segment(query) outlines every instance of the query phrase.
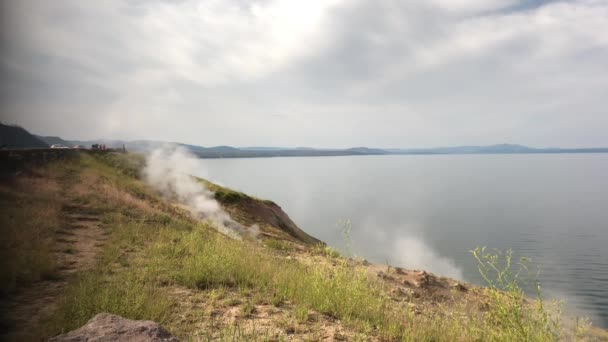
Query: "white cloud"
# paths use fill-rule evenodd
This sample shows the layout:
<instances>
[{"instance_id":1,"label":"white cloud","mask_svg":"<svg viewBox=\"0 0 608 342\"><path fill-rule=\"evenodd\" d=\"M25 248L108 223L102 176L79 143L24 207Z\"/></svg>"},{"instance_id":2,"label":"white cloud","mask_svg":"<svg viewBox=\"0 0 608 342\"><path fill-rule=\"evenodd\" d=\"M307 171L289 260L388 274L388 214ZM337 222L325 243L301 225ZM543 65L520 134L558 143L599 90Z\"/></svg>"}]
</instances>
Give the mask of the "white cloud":
<instances>
[{"instance_id":1,"label":"white cloud","mask_svg":"<svg viewBox=\"0 0 608 342\"><path fill-rule=\"evenodd\" d=\"M42 133L84 138L97 136L177 140L201 144L347 146L351 145L406 146L508 142L536 145L608 145L602 130L607 130L602 91L608 84L608 2L591 0L541 3L526 7L525 2L508 0L482 1L477 0L416 2L364 1L160 1L114 0L94 3L71 0L44 1L26 0L8 2L1 57L3 117ZM94 119L76 120L84 111ZM73 126L57 124L67 119ZM279 112L282 120L270 119Z\"/></svg>"},{"instance_id":2,"label":"white cloud","mask_svg":"<svg viewBox=\"0 0 608 342\"><path fill-rule=\"evenodd\" d=\"M92 70L102 72L101 77L121 77L139 86L175 78L210 84L247 80L278 69L292 60L317 49L323 44L322 33L324 16L336 1L286 1L278 0L249 3L213 0L209 1L188 0L176 2L163 1L134 2L114 0L94 5L80 1L66 0L46 2L31 1L16 2L11 8L21 20L15 21L13 41L33 49L39 49L48 55L67 59ZM125 70L115 68L118 63L128 64L132 69ZM101 79L105 84L110 83L109 79Z\"/></svg>"},{"instance_id":3,"label":"white cloud","mask_svg":"<svg viewBox=\"0 0 608 342\"><path fill-rule=\"evenodd\" d=\"M504 8L508 6L516 4L519 1L515 0L431 0L430 3L445 11L460 13L477 12L481 11L496 10Z\"/></svg>"}]
</instances>

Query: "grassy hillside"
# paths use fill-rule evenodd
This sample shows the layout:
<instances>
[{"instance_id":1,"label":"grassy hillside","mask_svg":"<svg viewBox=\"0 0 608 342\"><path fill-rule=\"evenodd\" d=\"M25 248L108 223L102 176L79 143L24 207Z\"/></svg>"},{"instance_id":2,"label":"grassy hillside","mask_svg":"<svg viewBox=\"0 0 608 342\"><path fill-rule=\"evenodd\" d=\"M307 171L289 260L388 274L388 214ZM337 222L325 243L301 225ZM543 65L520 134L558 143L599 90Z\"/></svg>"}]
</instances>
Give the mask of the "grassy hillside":
<instances>
[{"instance_id":1,"label":"grassy hillside","mask_svg":"<svg viewBox=\"0 0 608 342\"><path fill-rule=\"evenodd\" d=\"M514 281L509 267L501 268L500 259L481 250L476 254L489 277L498 281L487 288L480 288L423 272L382 265L372 265L361 259L346 258L298 229L275 204L203 181L233 218L243 224L258 224L261 230L257 236L232 239L220 234L210 221L194 220L184 208L159 195L138 177L144 160L138 155L82 153L70 160L54 162L4 178L0 181L1 226L5 237L0 248L2 305L3 339L38 340L77 328L97 313L108 312L129 318L155 320L181 339L199 341L295 340L462 341L547 341L565 339L601 339L601 334L588 328L587 324L561 325L559 316L545 303L525 298ZM490 275L493 269L500 270L497 276Z\"/></svg>"},{"instance_id":2,"label":"grassy hillside","mask_svg":"<svg viewBox=\"0 0 608 342\"><path fill-rule=\"evenodd\" d=\"M46 148L49 146L44 142L28 132L23 127L7 125L0 123L0 148Z\"/></svg>"}]
</instances>

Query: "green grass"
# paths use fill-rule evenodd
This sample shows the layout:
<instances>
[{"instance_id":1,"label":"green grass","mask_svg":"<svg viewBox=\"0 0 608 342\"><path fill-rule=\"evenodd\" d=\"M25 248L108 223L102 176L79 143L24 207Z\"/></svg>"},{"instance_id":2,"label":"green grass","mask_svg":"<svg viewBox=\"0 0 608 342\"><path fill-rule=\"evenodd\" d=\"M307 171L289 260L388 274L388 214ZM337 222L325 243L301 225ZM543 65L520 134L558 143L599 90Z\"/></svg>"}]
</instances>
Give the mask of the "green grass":
<instances>
[{"instance_id":1,"label":"green grass","mask_svg":"<svg viewBox=\"0 0 608 342\"><path fill-rule=\"evenodd\" d=\"M269 294L295 301L326 314L345 319L371 319L378 324L383 318L383 300L378 291L367 279L364 274L346 266L337 267L329 266L306 266L296 261L277 257L263 249L246 241L229 240L217 234L210 227L198 226L188 232L178 232L168 229L159 231L160 237L153 243L146 257L154 266L178 284L197 289L208 289L217 287L254 288Z\"/></svg>"},{"instance_id":2,"label":"green grass","mask_svg":"<svg viewBox=\"0 0 608 342\"><path fill-rule=\"evenodd\" d=\"M288 242L284 240L280 240L271 238L264 241L264 244L268 247L275 250L280 251L293 251L294 247Z\"/></svg>"},{"instance_id":3,"label":"green grass","mask_svg":"<svg viewBox=\"0 0 608 342\"><path fill-rule=\"evenodd\" d=\"M240 192L233 191L231 190L227 190L226 188L222 188L221 190L215 192L214 196L216 200L217 200L221 203L235 203L241 201L241 200L249 198L250 197Z\"/></svg>"},{"instance_id":4,"label":"green grass","mask_svg":"<svg viewBox=\"0 0 608 342\"><path fill-rule=\"evenodd\" d=\"M97 313L107 312L133 319L148 319L163 323L166 322L170 309L171 302L157 285L147 283L145 274L141 274L137 272L113 274L108 272L92 272L83 275L70 286L59 309L45 328L50 335L61 333L80 327Z\"/></svg>"},{"instance_id":5,"label":"green grass","mask_svg":"<svg viewBox=\"0 0 608 342\"><path fill-rule=\"evenodd\" d=\"M100 162L108 166L126 176L133 178L139 177L141 175L141 171L145 164L145 158L143 155L135 153L99 153L95 155L95 159Z\"/></svg>"},{"instance_id":6,"label":"green grass","mask_svg":"<svg viewBox=\"0 0 608 342\"><path fill-rule=\"evenodd\" d=\"M318 255L322 255L331 258L340 258L341 256L340 252L334 248L330 246L328 246L324 244L316 244L313 248L313 252Z\"/></svg>"},{"instance_id":7,"label":"green grass","mask_svg":"<svg viewBox=\"0 0 608 342\"><path fill-rule=\"evenodd\" d=\"M247 199L251 199L267 204L272 205L276 205L272 200L262 199L246 194L242 192L233 190L229 188L216 184L204 179L195 178L200 182L208 189L214 193L215 199L224 204L235 204Z\"/></svg>"},{"instance_id":8,"label":"green grass","mask_svg":"<svg viewBox=\"0 0 608 342\"><path fill-rule=\"evenodd\" d=\"M148 236L154 236L158 230L164 228L165 224L152 224L141 221L137 217L127 216L122 213L111 213L104 215L103 224L111 230L111 239L104 249L94 270L82 274L70 284L57 312L48 320L42 329L41 336L54 335L77 328L82 325L97 313L108 312L132 319L147 319L165 323L170 315L172 302L162 285L158 280L158 272L148 267L138 256L146 247L146 240Z\"/></svg>"}]
</instances>

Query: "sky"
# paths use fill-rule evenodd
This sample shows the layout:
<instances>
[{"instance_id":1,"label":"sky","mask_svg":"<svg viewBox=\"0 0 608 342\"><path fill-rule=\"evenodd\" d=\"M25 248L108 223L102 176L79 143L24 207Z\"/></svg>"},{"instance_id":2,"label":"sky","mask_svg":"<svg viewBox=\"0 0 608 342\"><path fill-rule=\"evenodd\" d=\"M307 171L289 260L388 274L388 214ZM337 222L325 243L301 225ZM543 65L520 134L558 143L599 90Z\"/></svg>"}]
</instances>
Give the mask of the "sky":
<instances>
[{"instance_id":1,"label":"sky","mask_svg":"<svg viewBox=\"0 0 608 342\"><path fill-rule=\"evenodd\" d=\"M148 139L181 142L200 145L345 147L358 146L397 148L516 143L539 147L608 147L608 0L553 1L513 0L426 0L422 1L354 0L313 1L247 0L113 0L101 1L61 0L1 0L0 43L0 121L22 126L35 133L73 139Z\"/></svg>"}]
</instances>

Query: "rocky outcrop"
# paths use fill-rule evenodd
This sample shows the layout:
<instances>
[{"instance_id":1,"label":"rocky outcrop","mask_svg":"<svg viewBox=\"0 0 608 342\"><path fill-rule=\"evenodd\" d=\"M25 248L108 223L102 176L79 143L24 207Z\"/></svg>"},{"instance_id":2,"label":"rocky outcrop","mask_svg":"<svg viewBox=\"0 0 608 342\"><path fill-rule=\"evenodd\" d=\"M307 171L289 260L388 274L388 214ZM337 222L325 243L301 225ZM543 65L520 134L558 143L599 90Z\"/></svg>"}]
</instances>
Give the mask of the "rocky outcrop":
<instances>
[{"instance_id":1,"label":"rocky outcrop","mask_svg":"<svg viewBox=\"0 0 608 342\"><path fill-rule=\"evenodd\" d=\"M115 341L152 342L180 342L177 338L173 337L170 333L158 324L152 321L141 321L131 320L118 316L105 313L101 313L92 318L87 324L76 330L50 339L51 342L106 342Z\"/></svg>"},{"instance_id":2,"label":"rocky outcrop","mask_svg":"<svg viewBox=\"0 0 608 342\"><path fill-rule=\"evenodd\" d=\"M215 194L215 198L230 215L235 221L247 227L255 225L260 227L262 235L268 232L270 236L310 245L323 244L323 242L308 234L298 227L282 209L281 207L272 201L255 198L243 193L226 188L202 179L199 179L205 186Z\"/></svg>"},{"instance_id":3,"label":"rocky outcrop","mask_svg":"<svg viewBox=\"0 0 608 342\"><path fill-rule=\"evenodd\" d=\"M231 214L236 213L233 216L237 221L245 217L244 222L251 222L262 227L271 227L277 231L286 233L297 241L302 243L311 245L318 244L323 244L323 242L308 234L298 227L282 209L279 205L271 201L257 199L247 196L233 203L220 202Z\"/></svg>"}]
</instances>

